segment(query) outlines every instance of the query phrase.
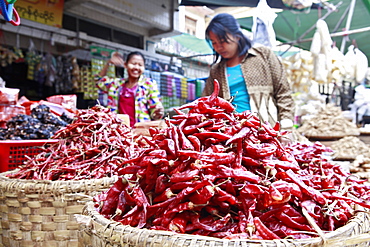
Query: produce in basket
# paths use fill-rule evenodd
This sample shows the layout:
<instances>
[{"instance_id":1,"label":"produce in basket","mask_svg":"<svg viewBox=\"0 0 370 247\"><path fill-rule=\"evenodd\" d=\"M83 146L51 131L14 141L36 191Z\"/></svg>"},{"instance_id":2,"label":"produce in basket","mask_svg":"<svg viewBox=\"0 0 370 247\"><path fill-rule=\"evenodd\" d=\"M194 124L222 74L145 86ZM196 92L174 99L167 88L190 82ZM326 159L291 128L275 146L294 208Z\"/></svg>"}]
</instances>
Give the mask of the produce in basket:
<instances>
[{"instance_id":1,"label":"produce in basket","mask_svg":"<svg viewBox=\"0 0 370 247\"><path fill-rule=\"evenodd\" d=\"M48 139L52 137L54 133L72 122L73 119L66 117L68 116L63 115L60 117L51 112L49 107L45 105L40 105L34 108L33 108L30 115L23 114L19 114L13 117L6 122L6 128L0 128L0 140L18 140L41 139Z\"/></svg>"},{"instance_id":2,"label":"produce in basket","mask_svg":"<svg viewBox=\"0 0 370 247\"><path fill-rule=\"evenodd\" d=\"M117 174L117 168L121 167L124 162L132 158L136 153L138 146L134 140L130 130L115 113L110 112L110 110L101 106L95 106L86 110L81 110L77 113L73 122L55 133L52 138L60 141L49 145L43 149L41 153L29 159L15 172L7 175L11 178L30 179L53 180L76 180L109 177Z\"/></svg>"},{"instance_id":3,"label":"produce in basket","mask_svg":"<svg viewBox=\"0 0 370 247\"><path fill-rule=\"evenodd\" d=\"M201 98L177 109L178 115L166 120L168 127L164 129L150 128L151 138L143 137L139 143L146 146L138 156L124 162L127 165L117 170L122 177L109 190L94 197L96 210L106 218L134 227L170 231L230 239L243 238L261 240L267 240L285 238L304 239L318 236L323 232L332 231L346 224L355 212L355 204L369 209L369 185L346 172L339 166L324 159L322 154L331 150L320 144L296 144L284 147L279 140L283 134L279 130L279 124L273 127L266 123L262 123L252 112L234 113L234 108L229 102L217 97L219 84L215 81L215 89L212 95ZM180 111L185 108L189 109L187 114Z\"/></svg>"}]
</instances>

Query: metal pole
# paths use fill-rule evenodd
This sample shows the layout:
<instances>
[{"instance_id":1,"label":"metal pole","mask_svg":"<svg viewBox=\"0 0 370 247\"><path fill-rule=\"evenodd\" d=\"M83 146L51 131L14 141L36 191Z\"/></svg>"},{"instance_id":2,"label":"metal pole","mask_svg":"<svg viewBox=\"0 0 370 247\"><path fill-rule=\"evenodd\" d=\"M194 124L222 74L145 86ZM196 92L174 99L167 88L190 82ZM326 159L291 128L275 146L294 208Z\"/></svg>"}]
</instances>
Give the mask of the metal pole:
<instances>
[{"instance_id":1,"label":"metal pole","mask_svg":"<svg viewBox=\"0 0 370 247\"><path fill-rule=\"evenodd\" d=\"M350 29L350 25L351 23L354 10L355 4L356 4L356 0L352 0L351 3L349 11L346 25L345 30L346 31ZM346 43L346 38L348 37L344 36L342 39L341 47L340 51L344 54L344 51Z\"/></svg>"},{"instance_id":2,"label":"metal pole","mask_svg":"<svg viewBox=\"0 0 370 247\"><path fill-rule=\"evenodd\" d=\"M360 33L370 31L370 27L366 27L362 28L353 30L339 32L330 34L331 37L336 37L340 36L353 34L358 33ZM312 41L313 38L306 38L308 39L303 39L298 41L298 40L295 41L282 43L281 45L287 44L292 45L300 43L303 43Z\"/></svg>"}]
</instances>

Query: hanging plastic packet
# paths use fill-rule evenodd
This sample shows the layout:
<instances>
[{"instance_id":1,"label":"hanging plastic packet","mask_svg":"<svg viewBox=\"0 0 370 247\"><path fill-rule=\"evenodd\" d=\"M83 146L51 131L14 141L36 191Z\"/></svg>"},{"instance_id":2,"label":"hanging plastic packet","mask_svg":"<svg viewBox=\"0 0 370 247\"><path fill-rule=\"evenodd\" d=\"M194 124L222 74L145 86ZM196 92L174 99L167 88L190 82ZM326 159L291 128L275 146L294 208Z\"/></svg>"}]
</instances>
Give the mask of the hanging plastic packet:
<instances>
[{"instance_id":1,"label":"hanging plastic packet","mask_svg":"<svg viewBox=\"0 0 370 247\"><path fill-rule=\"evenodd\" d=\"M277 15L270 7L265 0L260 0L256 8L255 14L253 17L252 34L253 32L253 46L265 46L270 48L275 46L276 40L275 32L273 28L273 23Z\"/></svg>"}]
</instances>

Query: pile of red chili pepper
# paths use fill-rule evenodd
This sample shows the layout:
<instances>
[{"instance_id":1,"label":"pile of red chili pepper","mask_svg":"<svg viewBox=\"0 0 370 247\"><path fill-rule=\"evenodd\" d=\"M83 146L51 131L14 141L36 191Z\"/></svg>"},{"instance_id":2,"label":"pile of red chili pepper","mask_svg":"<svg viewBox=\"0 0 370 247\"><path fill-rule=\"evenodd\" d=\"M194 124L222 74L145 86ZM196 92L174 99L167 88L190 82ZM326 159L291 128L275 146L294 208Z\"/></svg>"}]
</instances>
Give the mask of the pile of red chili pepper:
<instances>
[{"instance_id":1,"label":"pile of red chili pepper","mask_svg":"<svg viewBox=\"0 0 370 247\"><path fill-rule=\"evenodd\" d=\"M274 126L262 122L253 114L248 112L234 113L234 107L229 102L218 97L219 84L215 82L215 89L212 95L198 99L177 109L178 115L166 120L169 128L161 129L150 128L151 138L144 138L138 143L144 147L139 155L124 162L125 166L118 169L118 173L122 176L110 189L94 198L96 208L101 215L125 225L141 228L170 231L231 239L242 238L270 240L290 237L297 239L316 237L317 234L312 225L318 226L325 232L334 230L346 224L354 214L355 203L370 209L366 202L369 198L369 186L342 169L339 165L333 164L321 157L328 150L318 144L296 144L285 148L279 140L281 134L278 125ZM303 208L308 213L309 217L303 213ZM190 110L185 114L181 109Z\"/></svg>"},{"instance_id":2,"label":"pile of red chili pepper","mask_svg":"<svg viewBox=\"0 0 370 247\"><path fill-rule=\"evenodd\" d=\"M11 178L51 180L70 180L95 179L117 175L117 168L122 166L121 164L135 155L139 147L135 141L131 133L131 129L124 125L115 113L113 113L107 108L98 105L88 109L79 111L76 115L72 123L61 129L54 134L52 139L58 139L58 142L45 146L41 153L29 159L21 166L17 172L7 174Z\"/></svg>"}]
</instances>

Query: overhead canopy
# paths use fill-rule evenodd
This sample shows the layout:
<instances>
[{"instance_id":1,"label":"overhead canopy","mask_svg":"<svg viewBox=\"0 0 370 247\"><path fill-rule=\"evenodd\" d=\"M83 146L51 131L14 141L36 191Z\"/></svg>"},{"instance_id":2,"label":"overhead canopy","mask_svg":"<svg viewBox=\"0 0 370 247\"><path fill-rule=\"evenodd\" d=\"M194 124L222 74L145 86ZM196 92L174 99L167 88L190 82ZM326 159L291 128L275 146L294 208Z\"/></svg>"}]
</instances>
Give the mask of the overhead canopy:
<instances>
[{"instance_id":1,"label":"overhead canopy","mask_svg":"<svg viewBox=\"0 0 370 247\"><path fill-rule=\"evenodd\" d=\"M350 18L349 12L351 4L350 0L345 1L333 0L329 2L335 6L338 6L336 10L331 12L324 9L320 10L316 9L311 9L308 13L304 12L284 11L277 13L278 15L273 24L277 40L284 42L288 42L304 49L309 50L311 43L311 39L316 29L315 24L319 18L327 16L324 20L327 24L333 40L338 48L341 49L343 37L346 37L343 53L346 53L349 45L354 44L367 56L370 62L370 13L368 7L369 0L357 0L353 10L353 15L350 24L350 35L344 35L348 17ZM238 20L241 26L246 29L251 30L253 22L252 17L245 18L239 19Z\"/></svg>"},{"instance_id":2,"label":"overhead canopy","mask_svg":"<svg viewBox=\"0 0 370 247\"><path fill-rule=\"evenodd\" d=\"M303 11L291 10L285 7L283 12L278 12L273 25L277 39L285 43L290 43L298 47L308 50L311 44L311 39L316 29L315 25L318 19L324 17L327 24L333 40L338 48L341 49L343 37L347 37L344 48L343 53L346 53L349 45L355 43L358 47L367 57L370 63L370 0L357 0L354 6L352 18L349 14L352 0L330 0L329 3L338 8L334 11L330 11L326 8L313 8ZM191 1L183 0L181 4L190 4L190 2L197 3L197 5L210 6L218 5L216 6L248 6L253 7L257 5L260 0L195 0ZM253 17L238 19L241 26L247 30L251 30L253 22ZM281 0L266 0L270 7L277 8L276 5L284 5ZM348 35L343 36L345 28L347 23L347 19L351 19Z\"/></svg>"}]
</instances>

